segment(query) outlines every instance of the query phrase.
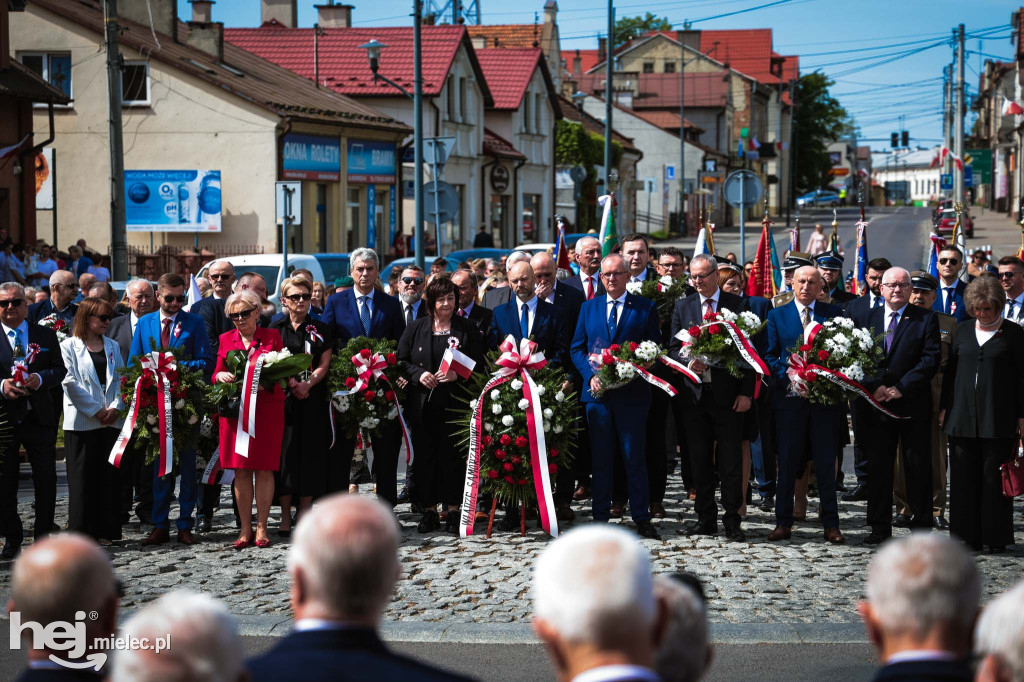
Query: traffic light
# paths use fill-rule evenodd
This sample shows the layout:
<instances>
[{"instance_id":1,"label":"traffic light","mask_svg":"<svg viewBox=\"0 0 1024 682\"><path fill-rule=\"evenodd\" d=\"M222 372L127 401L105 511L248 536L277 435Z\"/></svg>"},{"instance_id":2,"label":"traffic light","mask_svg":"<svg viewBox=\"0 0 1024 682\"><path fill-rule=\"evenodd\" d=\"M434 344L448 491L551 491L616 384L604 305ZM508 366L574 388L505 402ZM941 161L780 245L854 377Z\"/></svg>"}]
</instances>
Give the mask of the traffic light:
<instances>
[{"instance_id":1,"label":"traffic light","mask_svg":"<svg viewBox=\"0 0 1024 682\"><path fill-rule=\"evenodd\" d=\"M903 131L902 132L902 146L905 147L909 147L909 132L905 130Z\"/></svg>"},{"instance_id":2,"label":"traffic light","mask_svg":"<svg viewBox=\"0 0 1024 682\"><path fill-rule=\"evenodd\" d=\"M896 131L891 134L891 148L895 149L899 147L899 135Z\"/></svg>"}]
</instances>

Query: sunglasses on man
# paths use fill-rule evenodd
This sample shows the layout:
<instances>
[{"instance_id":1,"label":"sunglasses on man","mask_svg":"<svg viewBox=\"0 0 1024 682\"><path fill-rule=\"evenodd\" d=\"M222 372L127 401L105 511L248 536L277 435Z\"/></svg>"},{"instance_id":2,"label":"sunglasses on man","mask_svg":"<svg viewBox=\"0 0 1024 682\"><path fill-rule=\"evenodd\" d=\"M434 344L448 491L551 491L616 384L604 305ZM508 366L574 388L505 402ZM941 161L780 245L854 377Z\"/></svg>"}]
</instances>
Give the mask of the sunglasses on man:
<instances>
[{"instance_id":1,"label":"sunglasses on man","mask_svg":"<svg viewBox=\"0 0 1024 682\"><path fill-rule=\"evenodd\" d=\"M180 295L176 296L172 295L164 295L162 298L165 303L171 303L176 301L179 303L184 303L188 300L186 295Z\"/></svg>"},{"instance_id":2,"label":"sunglasses on man","mask_svg":"<svg viewBox=\"0 0 1024 682\"><path fill-rule=\"evenodd\" d=\"M212 274L208 275L209 279L217 281L231 279L234 275L226 274Z\"/></svg>"},{"instance_id":3,"label":"sunglasses on man","mask_svg":"<svg viewBox=\"0 0 1024 682\"><path fill-rule=\"evenodd\" d=\"M402 280L406 285L414 284L418 286L424 282L424 279L420 277L403 277Z\"/></svg>"},{"instance_id":4,"label":"sunglasses on man","mask_svg":"<svg viewBox=\"0 0 1024 682\"><path fill-rule=\"evenodd\" d=\"M0 301L0 308L6 309L12 307L16 308L22 305L25 301L25 299L12 299L8 300L4 300Z\"/></svg>"},{"instance_id":5,"label":"sunglasses on man","mask_svg":"<svg viewBox=\"0 0 1024 682\"><path fill-rule=\"evenodd\" d=\"M228 314L228 316L232 321L236 321L248 319L255 310L255 308L247 308L249 309Z\"/></svg>"},{"instance_id":6,"label":"sunglasses on man","mask_svg":"<svg viewBox=\"0 0 1024 682\"><path fill-rule=\"evenodd\" d=\"M937 261L942 265L959 265L960 263L959 259L955 258L941 258Z\"/></svg>"}]
</instances>

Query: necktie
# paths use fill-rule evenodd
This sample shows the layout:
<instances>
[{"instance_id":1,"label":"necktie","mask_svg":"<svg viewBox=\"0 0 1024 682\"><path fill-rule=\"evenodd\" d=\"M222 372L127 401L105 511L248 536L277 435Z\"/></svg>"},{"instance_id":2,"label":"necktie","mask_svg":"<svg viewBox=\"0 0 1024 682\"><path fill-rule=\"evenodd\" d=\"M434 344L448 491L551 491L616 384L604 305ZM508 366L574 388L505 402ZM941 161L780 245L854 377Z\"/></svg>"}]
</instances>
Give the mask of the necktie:
<instances>
[{"instance_id":1,"label":"necktie","mask_svg":"<svg viewBox=\"0 0 1024 682\"><path fill-rule=\"evenodd\" d=\"M872 308L878 308L882 306L882 300L880 296L875 296L874 301Z\"/></svg>"},{"instance_id":2,"label":"necktie","mask_svg":"<svg viewBox=\"0 0 1024 682\"><path fill-rule=\"evenodd\" d=\"M705 302L706 307L705 314L706 319L711 317L715 313L714 306L714 299L707 299Z\"/></svg>"},{"instance_id":3,"label":"necktie","mask_svg":"<svg viewBox=\"0 0 1024 682\"><path fill-rule=\"evenodd\" d=\"M22 358L25 354L20 339L20 337L15 330L11 330L8 334L12 342L13 354L15 358Z\"/></svg>"},{"instance_id":4,"label":"necktie","mask_svg":"<svg viewBox=\"0 0 1024 682\"><path fill-rule=\"evenodd\" d=\"M1015 319L1014 314L1014 309L1016 301L1012 299L1008 301L1008 309L1007 313L1004 317L1007 319L1013 320Z\"/></svg>"},{"instance_id":5,"label":"necktie","mask_svg":"<svg viewBox=\"0 0 1024 682\"><path fill-rule=\"evenodd\" d=\"M406 307L406 319L407 325L411 325L414 319L413 314L413 310L411 305Z\"/></svg>"},{"instance_id":6,"label":"necktie","mask_svg":"<svg viewBox=\"0 0 1024 682\"><path fill-rule=\"evenodd\" d=\"M619 301L613 299L611 310L608 319L608 324L609 338L613 341L615 337L617 329L617 308L619 304Z\"/></svg>"},{"instance_id":7,"label":"necktie","mask_svg":"<svg viewBox=\"0 0 1024 682\"><path fill-rule=\"evenodd\" d=\"M361 304L360 311L360 319L366 336L370 337L371 318L370 320L369 296L361 296L360 299Z\"/></svg>"},{"instance_id":8,"label":"necktie","mask_svg":"<svg viewBox=\"0 0 1024 682\"><path fill-rule=\"evenodd\" d=\"M955 287L946 287L945 290L947 294L946 299L944 305L944 312L947 314L951 314L951 306L953 299Z\"/></svg>"},{"instance_id":9,"label":"necktie","mask_svg":"<svg viewBox=\"0 0 1024 682\"><path fill-rule=\"evenodd\" d=\"M593 299L595 294L595 286L593 280L593 276L588 276L586 280L586 292L587 300Z\"/></svg>"},{"instance_id":10,"label":"necktie","mask_svg":"<svg viewBox=\"0 0 1024 682\"><path fill-rule=\"evenodd\" d=\"M885 339L885 347L887 355L890 349L899 317L898 313L894 311L890 315L890 322L887 328Z\"/></svg>"},{"instance_id":11,"label":"necktie","mask_svg":"<svg viewBox=\"0 0 1024 682\"><path fill-rule=\"evenodd\" d=\"M460 308L457 312L457 315L460 317L466 317L466 315L465 310Z\"/></svg>"},{"instance_id":12,"label":"necktie","mask_svg":"<svg viewBox=\"0 0 1024 682\"><path fill-rule=\"evenodd\" d=\"M522 303L522 312L520 324L521 324L521 334L522 338L529 338L529 315L528 317L529 307L527 303Z\"/></svg>"},{"instance_id":13,"label":"necktie","mask_svg":"<svg viewBox=\"0 0 1024 682\"><path fill-rule=\"evenodd\" d=\"M802 324L805 329L811 322L811 315L810 306L803 308L802 317Z\"/></svg>"},{"instance_id":14,"label":"necktie","mask_svg":"<svg viewBox=\"0 0 1024 682\"><path fill-rule=\"evenodd\" d=\"M170 326L172 321L169 317L162 320L161 341L161 347L166 348L170 346Z\"/></svg>"}]
</instances>

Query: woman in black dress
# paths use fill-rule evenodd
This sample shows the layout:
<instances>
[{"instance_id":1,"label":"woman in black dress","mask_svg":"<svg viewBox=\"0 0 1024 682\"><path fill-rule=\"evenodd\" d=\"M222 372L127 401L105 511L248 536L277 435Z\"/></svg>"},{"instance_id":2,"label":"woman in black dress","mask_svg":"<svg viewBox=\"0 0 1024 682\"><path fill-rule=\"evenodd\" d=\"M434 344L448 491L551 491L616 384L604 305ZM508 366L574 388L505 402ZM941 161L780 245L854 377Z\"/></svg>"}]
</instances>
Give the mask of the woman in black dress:
<instances>
[{"instance_id":1,"label":"woman in black dress","mask_svg":"<svg viewBox=\"0 0 1024 682\"><path fill-rule=\"evenodd\" d=\"M1006 545L1014 544L1013 523L1013 500L1002 495L1000 465L1014 457L1019 437L1024 433L1024 328L1002 317L1005 294L997 279L982 275L968 286L964 295L967 312L974 318L961 322L950 350L949 363L944 375L940 417L950 442L950 532L979 552L986 544L993 553L1004 552Z\"/></svg>"},{"instance_id":2,"label":"woman in black dress","mask_svg":"<svg viewBox=\"0 0 1024 682\"><path fill-rule=\"evenodd\" d=\"M289 379L288 391L285 404L285 425L281 464L276 488L282 512L278 536L289 537L292 525L291 512L293 497L298 497L296 506L300 515L309 509L314 498L342 489L338 483L332 486L329 471L329 455L332 417L327 384L334 340L330 326L313 319L309 314L311 303L312 287L304 278L285 279L281 286L281 300L286 316L270 325L280 333L284 346L293 354L309 353L312 357L310 371L303 377Z\"/></svg>"},{"instance_id":3,"label":"woman in black dress","mask_svg":"<svg viewBox=\"0 0 1024 682\"><path fill-rule=\"evenodd\" d=\"M409 381L406 417L411 426L415 460L413 471L415 494L425 511L417 529L424 533L441 528L437 505L441 503L447 506L446 530L458 531L458 509L462 498L465 466L461 451L456 445L458 441L449 409L456 406L455 396L463 395L462 384L453 370L444 375L438 371L445 351L451 344L480 364L482 359L482 338L474 322L454 315L457 308L458 292L453 282L447 277L438 276L427 285L425 295L426 316L416 320L406 328L399 342L398 353L399 362Z\"/></svg>"}]
</instances>

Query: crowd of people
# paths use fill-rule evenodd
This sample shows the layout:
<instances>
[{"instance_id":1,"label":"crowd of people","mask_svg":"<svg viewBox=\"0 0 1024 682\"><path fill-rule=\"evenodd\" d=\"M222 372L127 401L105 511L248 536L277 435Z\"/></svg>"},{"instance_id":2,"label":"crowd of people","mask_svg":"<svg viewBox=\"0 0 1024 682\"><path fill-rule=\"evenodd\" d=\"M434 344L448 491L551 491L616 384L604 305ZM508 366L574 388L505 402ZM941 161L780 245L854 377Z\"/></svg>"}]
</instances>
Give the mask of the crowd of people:
<instances>
[{"instance_id":1,"label":"crowd of people","mask_svg":"<svg viewBox=\"0 0 1024 682\"><path fill-rule=\"evenodd\" d=\"M505 259L454 264L434 261L429 273L413 265L395 271L388 285L380 281L380 260L371 248L351 252L351 276L327 285L300 268L279 284L281 312L268 308L268 283L256 272L235 273L229 261L216 261L207 269L208 294L186 309L186 281L177 274L130 282L121 301L104 281L92 282L76 304L81 276L62 268L49 274L47 299L31 304L21 282L0 284L0 320L9 344L0 344L0 372L8 376L24 361L23 379L0 382L13 437L0 472L0 525L6 558L17 556L24 534L17 507L19 448L27 452L35 490L35 539L54 531L56 439L62 424L70 494L70 528L110 545L132 513L153 528L143 545L168 543L175 481L130 455L116 470L106 460L123 422L118 378L132 359L158 348L180 348L183 365L201 370L208 383L237 382L226 360L232 351L310 353L313 364L284 388L260 389L256 416L241 438L237 410L215 417L220 467L233 472L231 495L239 550L284 539L315 500L364 481L356 453L372 446L372 478L377 496L391 506L410 501L421 533L456 532L465 476L465 453L450 411L469 397L465 378L438 369L444 351L454 344L486 371L485 356L507 337L532 339L551 365L566 370L565 392L576 394L580 426L573 466L559 467L552 488L557 517L566 526L589 498L595 523L630 515L640 536L659 537L652 519L665 518L666 480L677 468L694 509L683 534L717 535L720 523L728 540L746 541L743 521L754 500L777 520L768 542L791 538L793 524L807 521L807 489L816 485L824 541L842 544L837 498L867 501L868 544L880 544L900 525L923 531L946 528L976 551L1002 552L1014 542L1012 500L1002 494L999 466L1016 455L1024 422L1024 263L1014 255L999 259L996 273L982 269L969 284L958 278L965 255L952 246L937 254L939 277L894 266L882 257L868 262L864 296L845 291L840 254L790 252L783 263L784 292L770 300L745 294L748 273L731 254L686 256L674 246L654 251L644 234L625 235L619 251L603 258L598 240L587 235L574 245L571 270L558 269L551 254L514 252ZM402 407L416 455L399 492L397 467L403 439L398 420L385 421L365 440L338 428L327 388L332 356L351 339L362 336L394 342L406 397ZM837 405L814 404L790 390L788 358L809 325L843 315L881 340L885 354L876 373L860 383L898 419L860 399ZM753 312L767 325L750 340L770 371L759 379L752 369L735 374L690 354L679 333L722 311ZM659 365L650 371L678 388L674 398L640 380L605 391L589 355L613 344L653 341L703 379L697 391L676 371ZM196 471L214 452L180 452L176 541L187 546L211 530L222 487L201 481ZM669 316L629 285L656 278L666 285L685 275L689 283ZM856 486L847 486L840 466L852 423ZM499 528L519 527L519 508L506 510ZM64 320L69 338L60 342L51 322ZM276 529L269 526L273 506L282 509Z\"/></svg>"},{"instance_id":2,"label":"crowd of people","mask_svg":"<svg viewBox=\"0 0 1024 682\"><path fill-rule=\"evenodd\" d=\"M118 628L120 585L108 558L88 537L73 532L43 539L28 550L14 564L9 607L28 657L21 680L106 679L116 682L187 680L198 682L275 681L299 674L306 680L362 680L457 681L485 675L483 667L469 671L470 678L392 651L380 637L379 626L401 574L399 527L388 505L369 497L337 494L320 500L299 520L288 556L292 631L266 650L246 661L237 621L216 598L186 590L171 591L139 609ZM689 573L653 574L649 552L630 532L614 526L590 525L569 531L547 546L532 566L533 631L547 651L553 675L558 680L697 682L713 669L715 657L702 581ZM888 543L871 561L859 612L880 661L875 680L946 680L956 682L1016 682L1024 678L1024 581L981 607L981 580L975 560L962 544L939 534L915 534ZM38 637L28 622L48 630L79 621L83 640L73 648ZM102 672L82 669L107 649L117 649ZM111 646L115 636L136 646Z\"/></svg>"}]
</instances>

